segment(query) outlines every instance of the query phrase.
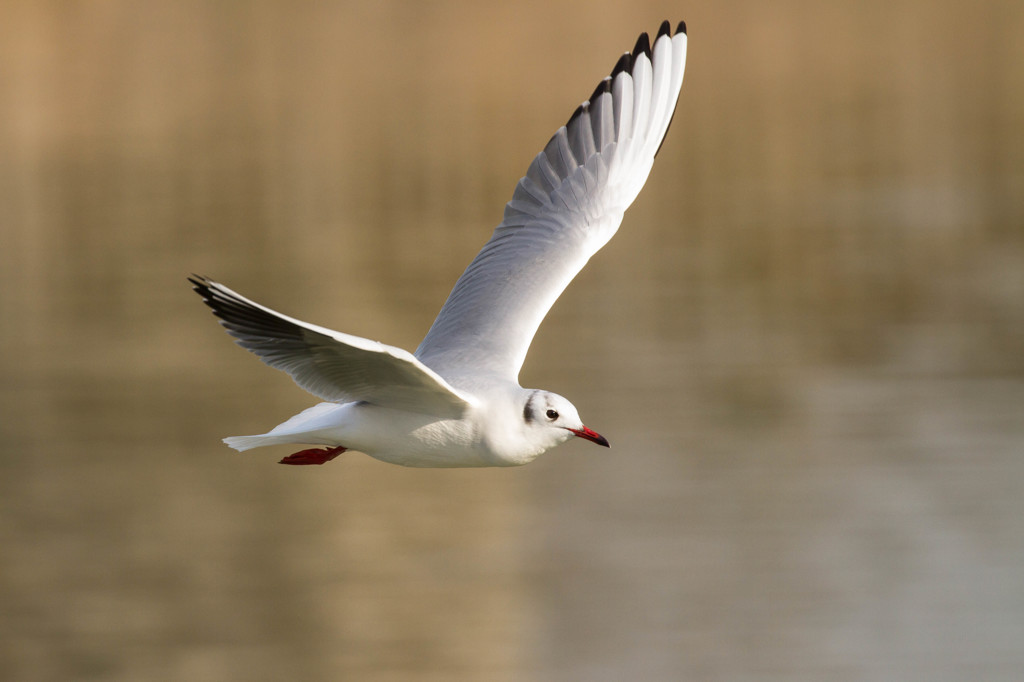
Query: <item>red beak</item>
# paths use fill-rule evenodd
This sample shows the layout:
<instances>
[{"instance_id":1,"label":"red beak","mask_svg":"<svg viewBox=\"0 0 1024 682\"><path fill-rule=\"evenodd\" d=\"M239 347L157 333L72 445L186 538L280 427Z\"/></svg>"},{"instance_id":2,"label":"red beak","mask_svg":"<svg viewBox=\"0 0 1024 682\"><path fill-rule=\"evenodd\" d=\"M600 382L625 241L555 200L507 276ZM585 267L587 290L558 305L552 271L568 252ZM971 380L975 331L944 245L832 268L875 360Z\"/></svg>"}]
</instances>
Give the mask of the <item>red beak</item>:
<instances>
[{"instance_id":1,"label":"red beak","mask_svg":"<svg viewBox=\"0 0 1024 682\"><path fill-rule=\"evenodd\" d=\"M574 429L568 429L576 436L588 440L602 446L609 447L608 441L601 435L585 426L578 430Z\"/></svg>"}]
</instances>

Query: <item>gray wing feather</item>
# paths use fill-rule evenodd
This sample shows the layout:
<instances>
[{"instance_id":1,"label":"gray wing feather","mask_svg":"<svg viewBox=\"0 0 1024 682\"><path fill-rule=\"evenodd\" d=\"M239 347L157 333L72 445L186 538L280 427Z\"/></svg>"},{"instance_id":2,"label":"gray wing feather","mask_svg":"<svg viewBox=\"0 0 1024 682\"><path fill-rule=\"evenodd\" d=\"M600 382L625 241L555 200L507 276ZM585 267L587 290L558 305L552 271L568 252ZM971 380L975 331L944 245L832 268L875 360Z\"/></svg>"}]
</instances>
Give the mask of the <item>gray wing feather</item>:
<instances>
[{"instance_id":1,"label":"gray wing feather","mask_svg":"<svg viewBox=\"0 0 1024 682\"><path fill-rule=\"evenodd\" d=\"M506 206L504 220L463 274L414 355L446 378L486 374L515 381L537 329L553 303L584 265L616 232L626 209L633 202L646 180L672 118L683 77L687 39L684 24L680 24L674 37L665 21L657 35L652 49L646 34L642 35L633 51L623 56L612 72L534 159Z\"/></svg>"},{"instance_id":2,"label":"gray wing feather","mask_svg":"<svg viewBox=\"0 0 1024 682\"><path fill-rule=\"evenodd\" d=\"M408 352L399 348L309 324L281 314L258 304L222 285L203 277L189 278L195 289L239 345L257 355L267 364L288 373L299 386L325 401L344 402L360 400L380 405L451 418L461 417L471 401Z\"/></svg>"}]
</instances>

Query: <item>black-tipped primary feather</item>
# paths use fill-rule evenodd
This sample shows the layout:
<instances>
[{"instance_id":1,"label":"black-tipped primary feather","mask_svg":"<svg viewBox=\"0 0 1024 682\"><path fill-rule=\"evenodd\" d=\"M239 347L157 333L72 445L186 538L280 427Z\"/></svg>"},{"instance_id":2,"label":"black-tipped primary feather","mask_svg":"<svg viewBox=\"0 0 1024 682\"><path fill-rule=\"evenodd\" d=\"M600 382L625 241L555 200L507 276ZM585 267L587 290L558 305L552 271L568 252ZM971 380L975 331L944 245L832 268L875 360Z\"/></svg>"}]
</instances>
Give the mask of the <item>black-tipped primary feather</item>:
<instances>
[{"instance_id":1,"label":"black-tipped primary feather","mask_svg":"<svg viewBox=\"0 0 1024 682\"><path fill-rule=\"evenodd\" d=\"M631 64L631 56L629 52L625 52L620 56L611 72L610 77L613 79L620 73L629 69Z\"/></svg>"},{"instance_id":2,"label":"black-tipped primary feather","mask_svg":"<svg viewBox=\"0 0 1024 682\"><path fill-rule=\"evenodd\" d=\"M596 99L605 93L611 93L612 81L610 77L605 77L597 86L588 100L591 105L593 105Z\"/></svg>"},{"instance_id":3,"label":"black-tipped primary feather","mask_svg":"<svg viewBox=\"0 0 1024 682\"><path fill-rule=\"evenodd\" d=\"M671 25L668 20L664 20L660 26L658 31L656 35L655 41L656 43L657 39L664 35L671 35Z\"/></svg>"},{"instance_id":4,"label":"black-tipped primary feather","mask_svg":"<svg viewBox=\"0 0 1024 682\"><path fill-rule=\"evenodd\" d=\"M671 114L665 129L665 133L655 153L655 158L656 158L664 144L669 130L674 119L676 110L674 107ZM681 20L678 24L676 30L676 35L680 34L687 35L687 29L685 21ZM668 24L667 19L662 26L664 29ZM659 29L659 36L661 35L661 31Z\"/></svg>"},{"instance_id":5,"label":"black-tipped primary feather","mask_svg":"<svg viewBox=\"0 0 1024 682\"><path fill-rule=\"evenodd\" d=\"M584 102L578 106L564 126L569 127L575 120L581 116L585 109L589 106L589 102Z\"/></svg>"},{"instance_id":6,"label":"black-tipped primary feather","mask_svg":"<svg viewBox=\"0 0 1024 682\"><path fill-rule=\"evenodd\" d=\"M641 54L646 55L648 59L651 59L651 51L650 42L648 34L644 31L638 38L631 53L630 71L632 71L637 59Z\"/></svg>"}]
</instances>

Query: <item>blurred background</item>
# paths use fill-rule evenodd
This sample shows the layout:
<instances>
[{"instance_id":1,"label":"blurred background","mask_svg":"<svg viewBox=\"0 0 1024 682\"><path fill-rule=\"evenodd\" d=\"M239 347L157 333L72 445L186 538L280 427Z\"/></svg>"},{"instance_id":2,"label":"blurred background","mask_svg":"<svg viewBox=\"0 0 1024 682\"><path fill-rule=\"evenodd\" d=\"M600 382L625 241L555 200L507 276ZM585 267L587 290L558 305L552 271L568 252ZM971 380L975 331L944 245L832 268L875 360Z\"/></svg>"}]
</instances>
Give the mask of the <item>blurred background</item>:
<instances>
[{"instance_id":1,"label":"blurred background","mask_svg":"<svg viewBox=\"0 0 1024 682\"><path fill-rule=\"evenodd\" d=\"M593 0L526 2L63 2L5 0L0 8L0 676L7 680L1018 680L1024 661L1024 5L1016 0L616 2ZM184 280L190 272L207 274L284 313L413 350L463 268L486 240L529 161L642 30L655 31L662 18L689 22L689 61L678 114L646 188L617 234L557 303L538 335L520 380L569 396L613 449L572 442L517 470L407 471L354 453L323 467L280 467L286 448L234 453L219 438L264 431L316 400L232 344Z\"/></svg>"}]
</instances>

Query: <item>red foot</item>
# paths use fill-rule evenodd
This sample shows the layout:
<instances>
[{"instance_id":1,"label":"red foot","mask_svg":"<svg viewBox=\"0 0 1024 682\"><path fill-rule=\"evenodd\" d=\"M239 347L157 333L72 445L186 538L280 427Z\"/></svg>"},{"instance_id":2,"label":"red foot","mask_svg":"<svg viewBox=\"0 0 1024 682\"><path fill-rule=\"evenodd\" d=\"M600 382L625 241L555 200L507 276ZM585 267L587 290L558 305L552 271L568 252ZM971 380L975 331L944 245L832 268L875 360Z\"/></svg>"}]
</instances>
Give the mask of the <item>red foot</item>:
<instances>
[{"instance_id":1,"label":"red foot","mask_svg":"<svg viewBox=\"0 0 1024 682\"><path fill-rule=\"evenodd\" d=\"M339 455L346 451L346 447L339 446L331 448L314 448L301 451L288 456L281 460L279 463L293 465L321 465L332 460Z\"/></svg>"}]
</instances>

